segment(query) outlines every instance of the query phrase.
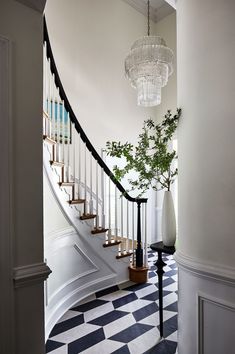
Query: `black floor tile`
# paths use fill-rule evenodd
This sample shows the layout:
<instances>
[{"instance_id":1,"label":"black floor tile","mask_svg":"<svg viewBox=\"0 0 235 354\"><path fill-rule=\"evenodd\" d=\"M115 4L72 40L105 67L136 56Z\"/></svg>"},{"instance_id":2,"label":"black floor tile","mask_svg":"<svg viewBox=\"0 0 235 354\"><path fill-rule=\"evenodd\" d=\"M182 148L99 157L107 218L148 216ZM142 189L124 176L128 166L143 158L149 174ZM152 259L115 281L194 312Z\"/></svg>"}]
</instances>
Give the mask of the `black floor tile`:
<instances>
[{"instance_id":1,"label":"black floor tile","mask_svg":"<svg viewBox=\"0 0 235 354\"><path fill-rule=\"evenodd\" d=\"M80 324L84 323L84 316L81 314L65 321L59 323L55 325L51 332L49 336L50 338L55 336L56 335L66 331L70 329L80 325Z\"/></svg>"},{"instance_id":2,"label":"black floor tile","mask_svg":"<svg viewBox=\"0 0 235 354\"><path fill-rule=\"evenodd\" d=\"M174 302L176 303L173 303L164 308L164 310L176 312L178 312L178 302Z\"/></svg>"},{"instance_id":3,"label":"black floor tile","mask_svg":"<svg viewBox=\"0 0 235 354\"><path fill-rule=\"evenodd\" d=\"M101 326L104 326L116 320L129 314L128 312L118 311L119 310L116 310L112 311L91 321L88 323Z\"/></svg>"},{"instance_id":4,"label":"black floor tile","mask_svg":"<svg viewBox=\"0 0 235 354\"><path fill-rule=\"evenodd\" d=\"M97 298L101 297L114 292L119 290L119 288L116 284L115 286L110 287L106 289L100 291L96 293L95 294Z\"/></svg>"},{"instance_id":5,"label":"black floor tile","mask_svg":"<svg viewBox=\"0 0 235 354\"><path fill-rule=\"evenodd\" d=\"M159 299L159 293L157 288L156 291L141 298L142 300L155 301ZM171 293L170 291L164 291L163 289L163 297Z\"/></svg>"},{"instance_id":6,"label":"black floor tile","mask_svg":"<svg viewBox=\"0 0 235 354\"><path fill-rule=\"evenodd\" d=\"M68 354L77 354L94 345L105 339L105 337L104 332L102 328L99 329L87 335L72 342L68 344Z\"/></svg>"},{"instance_id":7,"label":"black floor tile","mask_svg":"<svg viewBox=\"0 0 235 354\"><path fill-rule=\"evenodd\" d=\"M156 303L154 302L153 302L148 305L143 307L132 313L136 321L139 321L151 315L157 311L158 311L158 307Z\"/></svg>"},{"instance_id":8,"label":"black floor tile","mask_svg":"<svg viewBox=\"0 0 235 354\"><path fill-rule=\"evenodd\" d=\"M84 312L88 311L102 305L106 303L108 303L108 301L103 300L99 299L95 299L95 300L85 303L86 304L79 305L71 309L71 310L75 311Z\"/></svg>"},{"instance_id":9,"label":"black floor tile","mask_svg":"<svg viewBox=\"0 0 235 354\"><path fill-rule=\"evenodd\" d=\"M120 341L118 342L128 343L141 335L142 335L153 328L155 327L143 324L137 323L120 332L109 338L111 340Z\"/></svg>"},{"instance_id":10,"label":"black floor tile","mask_svg":"<svg viewBox=\"0 0 235 354\"><path fill-rule=\"evenodd\" d=\"M177 343L172 341L164 340L162 341L154 347L146 351L144 354L175 354L176 349L177 345Z\"/></svg>"},{"instance_id":11,"label":"black floor tile","mask_svg":"<svg viewBox=\"0 0 235 354\"><path fill-rule=\"evenodd\" d=\"M60 347L65 345L66 344L55 341L51 340L47 340L46 345L46 353L48 353L58 348L60 348Z\"/></svg>"},{"instance_id":12,"label":"black floor tile","mask_svg":"<svg viewBox=\"0 0 235 354\"><path fill-rule=\"evenodd\" d=\"M173 317L169 319L164 322L163 323L163 334L164 338L166 338L177 330L177 315L173 316ZM158 328L159 330L159 325Z\"/></svg>"},{"instance_id":13,"label":"black floor tile","mask_svg":"<svg viewBox=\"0 0 235 354\"><path fill-rule=\"evenodd\" d=\"M129 349L127 345L124 346L113 352L111 353L114 354L130 354L130 353Z\"/></svg>"},{"instance_id":14,"label":"black floor tile","mask_svg":"<svg viewBox=\"0 0 235 354\"><path fill-rule=\"evenodd\" d=\"M115 300L112 302L115 309L122 306L127 304L138 299L137 295L134 293L130 293L132 294L129 294L120 298L120 299Z\"/></svg>"}]
</instances>

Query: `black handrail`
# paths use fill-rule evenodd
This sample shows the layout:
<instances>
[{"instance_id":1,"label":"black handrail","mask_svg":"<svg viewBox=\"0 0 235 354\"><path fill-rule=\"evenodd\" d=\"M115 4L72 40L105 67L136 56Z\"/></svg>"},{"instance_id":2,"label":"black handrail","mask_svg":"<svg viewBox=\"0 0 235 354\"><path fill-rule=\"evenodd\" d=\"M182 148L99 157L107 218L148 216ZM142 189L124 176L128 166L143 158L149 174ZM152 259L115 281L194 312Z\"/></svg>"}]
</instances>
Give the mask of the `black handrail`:
<instances>
[{"instance_id":1,"label":"black handrail","mask_svg":"<svg viewBox=\"0 0 235 354\"><path fill-rule=\"evenodd\" d=\"M110 178L119 190L124 196L128 200L132 202L143 203L147 203L147 198L134 198L129 195L121 184L117 180L114 175L94 148L84 131L79 123L67 97L60 79L51 48L47 27L46 22L45 15L44 18L44 41L47 44L46 49L46 54L48 59L50 59L50 66L52 74L54 74L55 82L56 86L58 87L60 96L64 103L65 108L69 114L70 119L74 123L76 131L80 134L81 138L86 145L86 146L100 166Z\"/></svg>"}]
</instances>

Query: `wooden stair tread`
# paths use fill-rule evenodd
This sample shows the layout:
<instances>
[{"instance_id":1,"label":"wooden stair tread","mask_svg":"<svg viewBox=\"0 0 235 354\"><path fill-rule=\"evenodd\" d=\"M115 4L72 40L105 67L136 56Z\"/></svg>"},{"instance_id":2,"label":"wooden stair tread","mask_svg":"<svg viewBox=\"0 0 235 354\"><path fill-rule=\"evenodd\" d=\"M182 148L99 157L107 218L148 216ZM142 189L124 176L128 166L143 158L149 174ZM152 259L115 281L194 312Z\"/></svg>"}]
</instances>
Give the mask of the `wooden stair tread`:
<instances>
[{"instance_id":1,"label":"wooden stair tread","mask_svg":"<svg viewBox=\"0 0 235 354\"><path fill-rule=\"evenodd\" d=\"M100 228L96 229L96 228L92 230L91 233L95 235L96 234L104 233L108 231L110 229Z\"/></svg>"},{"instance_id":2,"label":"wooden stair tread","mask_svg":"<svg viewBox=\"0 0 235 354\"><path fill-rule=\"evenodd\" d=\"M116 259L121 259L122 258L131 256L131 255L134 253L130 251L128 252L122 253L120 252L116 257Z\"/></svg>"},{"instance_id":3,"label":"wooden stair tread","mask_svg":"<svg viewBox=\"0 0 235 354\"><path fill-rule=\"evenodd\" d=\"M103 246L104 248L114 246L121 244L121 241L111 240L113 241L105 241L107 242L103 244Z\"/></svg>"},{"instance_id":4,"label":"wooden stair tread","mask_svg":"<svg viewBox=\"0 0 235 354\"><path fill-rule=\"evenodd\" d=\"M67 186L68 187L69 186L73 187L74 186L74 182L59 182L58 184L62 187L66 187Z\"/></svg>"},{"instance_id":5,"label":"wooden stair tread","mask_svg":"<svg viewBox=\"0 0 235 354\"><path fill-rule=\"evenodd\" d=\"M56 141L46 135L43 135L43 140L47 142L48 143L52 144L52 145L56 144Z\"/></svg>"},{"instance_id":6,"label":"wooden stair tread","mask_svg":"<svg viewBox=\"0 0 235 354\"><path fill-rule=\"evenodd\" d=\"M68 201L70 203L68 204L74 205L79 204L83 204L85 201L85 199L76 199Z\"/></svg>"},{"instance_id":7,"label":"wooden stair tread","mask_svg":"<svg viewBox=\"0 0 235 354\"><path fill-rule=\"evenodd\" d=\"M51 160L50 163L52 166L63 167L64 165L64 163L63 162L55 161Z\"/></svg>"},{"instance_id":8,"label":"wooden stair tread","mask_svg":"<svg viewBox=\"0 0 235 354\"><path fill-rule=\"evenodd\" d=\"M94 219L96 216L96 214L83 214L80 218L81 220L85 220Z\"/></svg>"}]
</instances>

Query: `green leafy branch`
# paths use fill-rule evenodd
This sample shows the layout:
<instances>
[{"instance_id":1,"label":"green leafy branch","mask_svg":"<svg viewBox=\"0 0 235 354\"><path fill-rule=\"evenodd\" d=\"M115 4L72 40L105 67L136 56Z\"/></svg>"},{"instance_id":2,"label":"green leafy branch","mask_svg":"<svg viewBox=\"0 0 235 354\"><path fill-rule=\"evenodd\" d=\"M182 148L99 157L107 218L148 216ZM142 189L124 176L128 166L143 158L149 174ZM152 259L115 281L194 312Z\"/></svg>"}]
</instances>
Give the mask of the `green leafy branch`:
<instances>
[{"instance_id":1,"label":"green leafy branch","mask_svg":"<svg viewBox=\"0 0 235 354\"><path fill-rule=\"evenodd\" d=\"M162 122L157 124L156 125L151 118L144 122L141 134L139 134L137 144L136 146L128 142L122 144L121 142L109 141L106 144L106 151L109 156L120 158L125 158L125 166L120 169L117 165L113 167L113 171L116 178L119 181L131 171L134 171L138 173L138 179L128 179L131 186L131 190L137 190L140 192L139 196L142 195L151 187L155 190L165 189L170 190L170 186L175 180L178 173L178 169L172 167L173 160L177 158L176 152L175 150L169 151L169 144L176 130L181 113L181 109L177 109L176 115L172 115L171 110L168 110Z\"/></svg>"}]
</instances>

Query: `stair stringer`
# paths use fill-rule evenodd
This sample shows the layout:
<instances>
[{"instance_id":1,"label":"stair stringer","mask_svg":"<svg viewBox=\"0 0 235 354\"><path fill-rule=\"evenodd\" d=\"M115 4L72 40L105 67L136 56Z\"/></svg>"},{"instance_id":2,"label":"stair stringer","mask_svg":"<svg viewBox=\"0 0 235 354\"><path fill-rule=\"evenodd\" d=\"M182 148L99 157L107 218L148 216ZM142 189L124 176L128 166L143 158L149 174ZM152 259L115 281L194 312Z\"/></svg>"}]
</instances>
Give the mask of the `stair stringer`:
<instances>
[{"instance_id":1,"label":"stair stringer","mask_svg":"<svg viewBox=\"0 0 235 354\"><path fill-rule=\"evenodd\" d=\"M118 260L115 258L117 254L117 246L107 248L103 248L103 244L105 240L105 235L103 234L93 236L91 233L91 221L81 221L79 216L80 207L72 206L68 203L69 194L65 188L61 188L58 183L60 176L56 167L52 167L49 162L51 158L51 152L49 146L43 142L43 160L44 176L47 180L54 199L63 215L74 230L71 234L66 236L69 242L73 242L88 263L93 265L93 270L81 275L78 269L78 276L65 284L57 290L55 296L51 297L46 305L46 339L52 328L63 314L79 301L95 292L116 284L119 284L128 280L129 276L128 272L129 258ZM50 267L50 252L47 256L47 261ZM50 282L50 277L46 284L46 293ZM52 272L57 272L57 269L52 269ZM48 247L47 241L44 247ZM46 299L48 300L47 294Z\"/></svg>"}]
</instances>

